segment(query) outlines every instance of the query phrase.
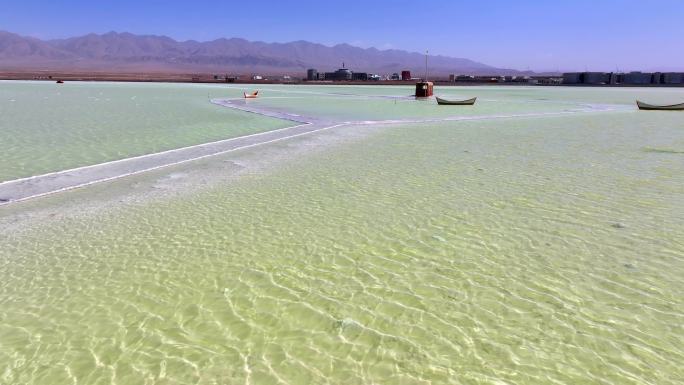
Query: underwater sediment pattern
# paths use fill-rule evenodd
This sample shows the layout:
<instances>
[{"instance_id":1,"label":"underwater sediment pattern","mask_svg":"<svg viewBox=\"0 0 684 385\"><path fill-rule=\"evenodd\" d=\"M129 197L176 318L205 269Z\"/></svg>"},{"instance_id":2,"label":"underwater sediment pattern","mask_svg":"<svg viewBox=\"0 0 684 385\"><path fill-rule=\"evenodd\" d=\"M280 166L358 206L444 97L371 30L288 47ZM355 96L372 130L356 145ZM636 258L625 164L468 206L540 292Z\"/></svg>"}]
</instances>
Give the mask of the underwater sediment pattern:
<instances>
[{"instance_id":1,"label":"underwater sediment pattern","mask_svg":"<svg viewBox=\"0 0 684 385\"><path fill-rule=\"evenodd\" d=\"M342 128L112 182L0 208L0 341L0 384L680 384L684 374L684 177L684 127L679 114L619 111L562 116Z\"/></svg>"},{"instance_id":2,"label":"underwater sediment pattern","mask_svg":"<svg viewBox=\"0 0 684 385\"><path fill-rule=\"evenodd\" d=\"M213 93L233 97L241 95L237 90L219 89L216 85L145 84L69 82L65 83L0 81L0 173L0 182L152 153L286 127L292 123L216 107L207 101Z\"/></svg>"}]
</instances>

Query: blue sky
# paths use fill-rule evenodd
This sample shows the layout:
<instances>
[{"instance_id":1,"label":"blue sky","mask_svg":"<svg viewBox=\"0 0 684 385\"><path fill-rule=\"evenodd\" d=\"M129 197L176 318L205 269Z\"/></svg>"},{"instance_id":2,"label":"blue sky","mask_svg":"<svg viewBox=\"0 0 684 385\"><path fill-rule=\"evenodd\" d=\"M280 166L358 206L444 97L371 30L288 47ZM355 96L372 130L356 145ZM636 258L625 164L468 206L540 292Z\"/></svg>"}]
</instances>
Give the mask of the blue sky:
<instances>
[{"instance_id":1,"label":"blue sky","mask_svg":"<svg viewBox=\"0 0 684 385\"><path fill-rule=\"evenodd\" d=\"M501 67L538 70L651 70L684 69L684 0L508 0L416 0L316 1L302 0L288 1L132 0L1 0L0 29L41 38L63 38L92 32L101 33L112 31L166 35L179 40L210 40L221 37L239 37L270 42L305 40L331 45L344 42L364 47L393 48L417 51L429 49L431 53L466 58Z\"/></svg>"}]
</instances>

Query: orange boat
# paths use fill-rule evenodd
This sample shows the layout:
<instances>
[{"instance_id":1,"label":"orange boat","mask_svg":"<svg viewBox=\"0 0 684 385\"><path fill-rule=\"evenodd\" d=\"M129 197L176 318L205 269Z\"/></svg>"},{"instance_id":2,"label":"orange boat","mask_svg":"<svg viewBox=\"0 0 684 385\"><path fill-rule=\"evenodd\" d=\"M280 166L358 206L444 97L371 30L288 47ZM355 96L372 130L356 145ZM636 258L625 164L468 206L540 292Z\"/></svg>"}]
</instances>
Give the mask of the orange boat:
<instances>
[{"instance_id":1,"label":"orange boat","mask_svg":"<svg viewBox=\"0 0 684 385\"><path fill-rule=\"evenodd\" d=\"M258 90L250 94L243 92L244 96L245 99L256 98L258 97L258 92L259 92Z\"/></svg>"}]
</instances>

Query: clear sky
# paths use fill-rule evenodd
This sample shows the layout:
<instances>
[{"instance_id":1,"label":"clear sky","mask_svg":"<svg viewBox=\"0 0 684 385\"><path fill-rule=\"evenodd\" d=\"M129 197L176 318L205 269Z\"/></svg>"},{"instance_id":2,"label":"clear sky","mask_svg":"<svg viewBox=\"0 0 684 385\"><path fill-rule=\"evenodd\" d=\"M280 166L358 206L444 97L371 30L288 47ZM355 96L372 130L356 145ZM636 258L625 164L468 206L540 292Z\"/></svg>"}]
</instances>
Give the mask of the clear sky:
<instances>
[{"instance_id":1,"label":"clear sky","mask_svg":"<svg viewBox=\"0 0 684 385\"><path fill-rule=\"evenodd\" d=\"M368 0L364 1L252 0L231 1L193 0L0 0L0 29L45 39L111 31L166 35L179 40L193 39L202 41L225 37L239 37L270 42L305 40L331 45L344 42L363 47L390 48L418 51L429 49L431 53L467 58L500 67L539 70L684 70L684 0Z\"/></svg>"}]
</instances>

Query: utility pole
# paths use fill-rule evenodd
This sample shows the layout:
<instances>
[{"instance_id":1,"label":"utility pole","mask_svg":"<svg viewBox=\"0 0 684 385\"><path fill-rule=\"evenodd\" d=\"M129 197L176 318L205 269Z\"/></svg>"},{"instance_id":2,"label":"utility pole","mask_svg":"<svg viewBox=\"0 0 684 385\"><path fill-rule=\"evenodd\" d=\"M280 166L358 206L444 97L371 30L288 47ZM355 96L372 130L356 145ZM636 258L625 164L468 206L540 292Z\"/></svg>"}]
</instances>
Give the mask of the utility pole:
<instances>
[{"instance_id":1,"label":"utility pole","mask_svg":"<svg viewBox=\"0 0 684 385\"><path fill-rule=\"evenodd\" d=\"M428 55L429 51L427 50L426 49L425 60L425 82L429 81L428 80Z\"/></svg>"}]
</instances>

